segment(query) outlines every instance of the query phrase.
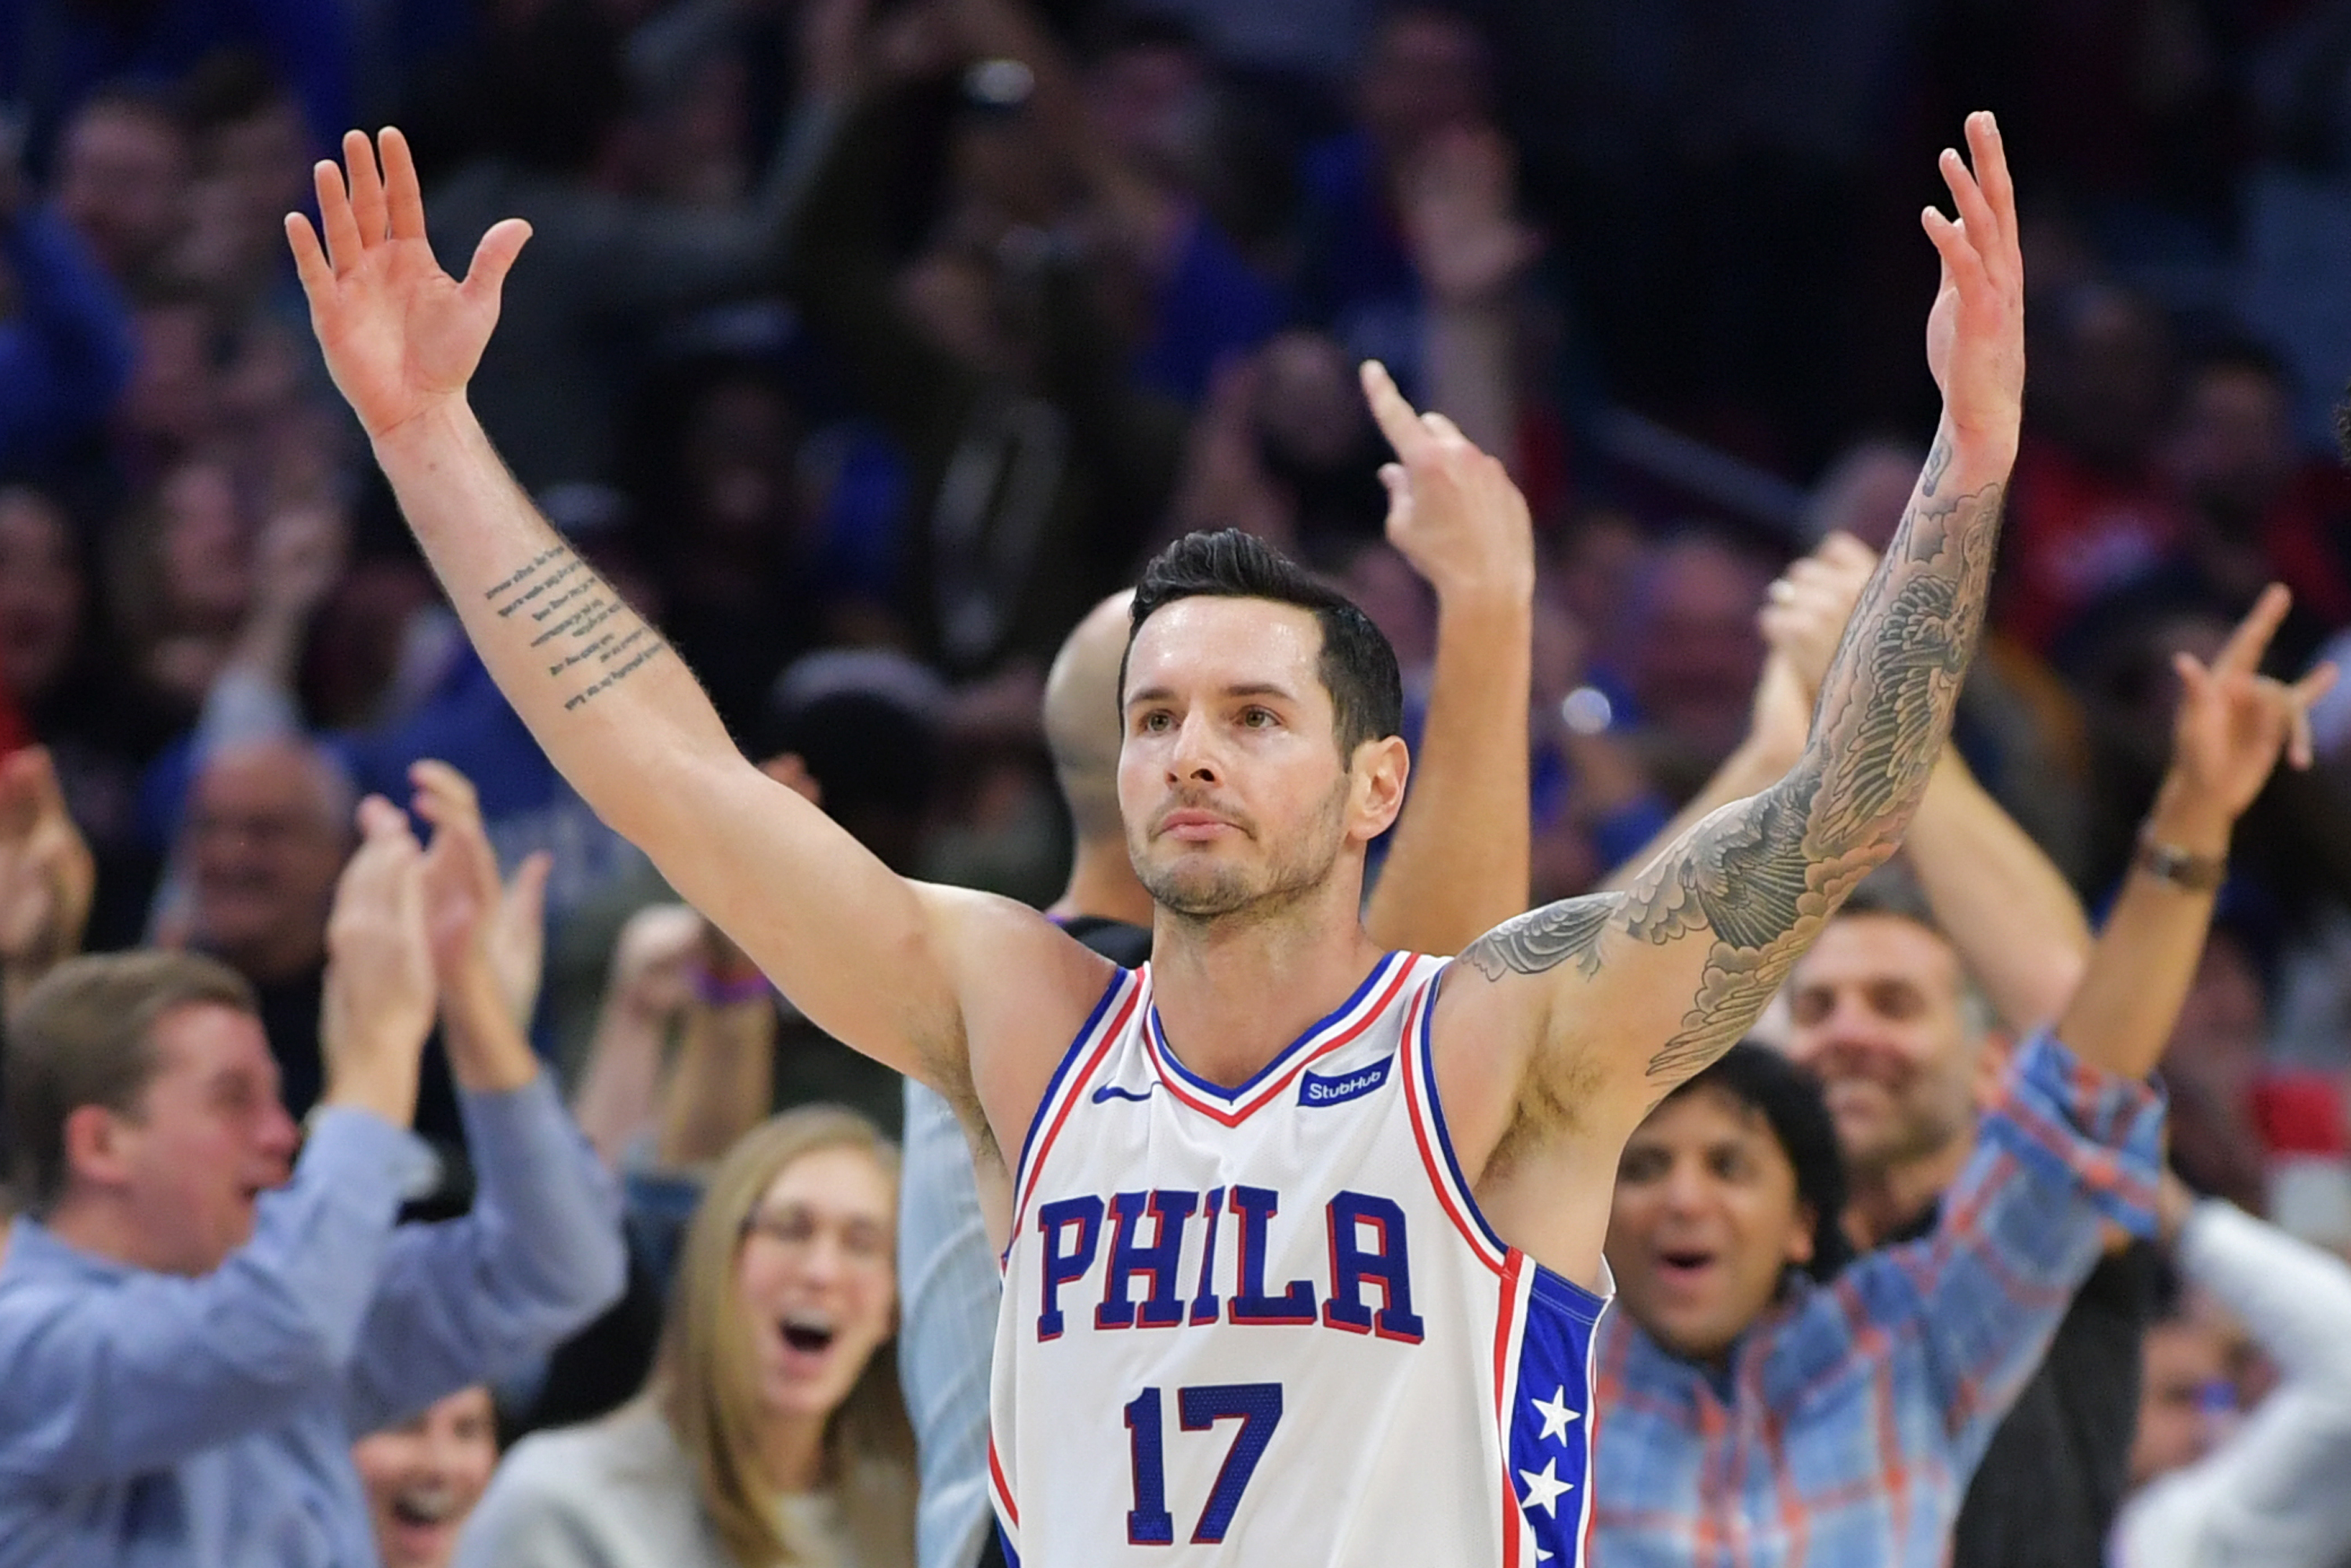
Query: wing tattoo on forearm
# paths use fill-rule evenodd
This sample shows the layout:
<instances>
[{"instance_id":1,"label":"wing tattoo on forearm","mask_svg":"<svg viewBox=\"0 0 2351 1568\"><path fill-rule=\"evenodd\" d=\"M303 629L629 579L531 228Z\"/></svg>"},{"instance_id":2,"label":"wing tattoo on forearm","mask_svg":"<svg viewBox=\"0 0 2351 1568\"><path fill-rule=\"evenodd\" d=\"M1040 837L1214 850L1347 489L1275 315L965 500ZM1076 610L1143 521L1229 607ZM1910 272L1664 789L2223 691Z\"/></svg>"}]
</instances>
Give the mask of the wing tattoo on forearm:
<instances>
[{"instance_id":1,"label":"wing tattoo on forearm","mask_svg":"<svg viewBox=\"0 0 2351 1568\"><path fill-rule=\"evenodd\" d=\"M1949 731L1959 692L1982 624L2005 486L1998 483L1958 496L1944 490L1951 455L1939 442L1884 559L1864 593L1823 680L1808 746L1797 766L1776 785L1710 815L1650 865L1628 890L1566 901L1509 921L1466 949L1461 959L1489 980L1546 972L1572 959L1587 978L1604 967L1603 940L1612 930L1659 945L1703 932L1709 940L1700 982L1677 1030L1647 1061L1647 1076L1661 1088L1681 1082L1718 1058L1743 1035L1809 943L1855 884L1895 852Z\"/></svg>"}]
</instances>

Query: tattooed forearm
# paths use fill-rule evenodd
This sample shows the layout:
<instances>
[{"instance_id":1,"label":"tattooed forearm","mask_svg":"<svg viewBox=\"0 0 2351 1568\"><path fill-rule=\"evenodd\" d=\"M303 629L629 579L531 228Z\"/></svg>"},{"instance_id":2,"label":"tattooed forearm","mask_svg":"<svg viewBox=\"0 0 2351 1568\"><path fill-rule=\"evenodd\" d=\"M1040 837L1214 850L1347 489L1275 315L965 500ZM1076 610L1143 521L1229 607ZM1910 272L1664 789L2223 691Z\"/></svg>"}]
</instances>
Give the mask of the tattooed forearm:
<instances>
[{"instance_id":1,"label":"tattooed forearm","mask_svg":"<svg viewBox=\"0 0 2351 1568\"><path fill-rule=\"evenodd\" d=\"M2003 491L1997 482L1961 495L1950 481L1954 455L1939 443L1921 476L1917 492L1825 675L1808 747L1794 770L1769 789L1710 816L1643 873L1628 891L1573 901L1520 917L1476 943L1462 956L1488 979L1548 971L1573 957L1587 977L1602 970L1611 932L1658 946L1701 933L1708 939L1699 985L1677 1030L1646 1062L1651 1082L1668 1086L1700 1070L1741 1037L1834 910L1858 882L1894 852L1947 736L1959 689L1980 628Z\"/></svg>"},{"instance_id":2,"label":"tattooed forearm","mask_svg":"<svg viewBox=\"0 0 2351 1568\"><path fill-rule=\"evenodd\" d=\"M577 686L565 699L565 709L576 710L667 651L664 642L622 599L566 545L550 546L484 594L502 621L522 617L530 631L529 647L543 664L549 677Z\"/></svg>"}]
</instances>

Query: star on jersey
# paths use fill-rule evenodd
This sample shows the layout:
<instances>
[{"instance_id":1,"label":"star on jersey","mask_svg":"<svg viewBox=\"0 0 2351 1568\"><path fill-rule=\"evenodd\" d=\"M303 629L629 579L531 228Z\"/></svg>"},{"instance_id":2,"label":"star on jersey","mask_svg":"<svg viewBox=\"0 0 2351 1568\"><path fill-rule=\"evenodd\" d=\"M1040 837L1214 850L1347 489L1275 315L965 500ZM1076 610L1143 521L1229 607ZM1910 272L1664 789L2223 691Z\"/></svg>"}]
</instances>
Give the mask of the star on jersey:
<instances>
[{"instance_id":1,"label":"star on jersey","mask_svg":"<svg viewBox=\"0 0 2351 1568\"><path fill-rule=\"evenodd\" d=\"M1564 1385L1556 1388L1552 1401L1531 1400L1531 1404L1542 1418L1542 1427L1538 1441L1556 1437L1564 1444L1567 1440L1566 1432L1568 1424L1580 1418L1580 1413L1567 1406L1564 1400Z\"/></svg>"},{"instance_id":2,"label":"star on jersey","mask_svg":"<svg viewBox=\"0 0 2351 1568\"><path fill-rule=\"evenodd\" d=\"M1559 1497L1572 1489L1573 1483L1556 1478L1556 1458L1548 1461L1541 1473L1523 1470L1517 1472L1529 1490L1521 1503L1523 1508L1541 1507L1550 1517L1556 1518L1556 1503Z\"/></svg>"}]
</instances>

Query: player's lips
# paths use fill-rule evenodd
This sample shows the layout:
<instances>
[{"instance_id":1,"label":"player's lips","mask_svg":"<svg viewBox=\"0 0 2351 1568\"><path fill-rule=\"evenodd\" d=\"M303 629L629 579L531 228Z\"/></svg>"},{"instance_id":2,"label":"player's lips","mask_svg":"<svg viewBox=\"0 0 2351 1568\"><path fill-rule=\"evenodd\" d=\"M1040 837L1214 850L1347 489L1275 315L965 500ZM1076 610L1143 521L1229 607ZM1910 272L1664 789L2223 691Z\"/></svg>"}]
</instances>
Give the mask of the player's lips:
<instances>
[{"instance_id":1,"label":"player's lips","mask_svg":"<svg viewBox=\"0 0 2351 1568\"><path fill-rule=\"evenodd\" d=\"M1159 828L1160 833L1186 841L1203 841L1225 832L1238 831L1236 825L1225 818L1206 810L1184 809L1169 812L1161 819Z\"/></svg>"}]
</instances>

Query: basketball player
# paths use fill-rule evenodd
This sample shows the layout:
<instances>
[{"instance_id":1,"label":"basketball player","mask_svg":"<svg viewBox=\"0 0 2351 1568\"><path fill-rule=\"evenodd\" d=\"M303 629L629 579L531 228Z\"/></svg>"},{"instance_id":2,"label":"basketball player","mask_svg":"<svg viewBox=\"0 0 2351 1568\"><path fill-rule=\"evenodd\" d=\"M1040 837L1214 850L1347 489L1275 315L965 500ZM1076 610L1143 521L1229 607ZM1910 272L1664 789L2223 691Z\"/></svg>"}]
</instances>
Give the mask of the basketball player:
<instances>
[{"instance_id":1,"label":"basketball player","mask_svg":"<svg viewBox=\"0 0 2351 1568\"><path fill-rule=\"evenodd\" d=\"M1809 747L1785 779L1693 828L1630 888L1543 908L1499 926L1453 964L1374 949L1358 919L1364 848L1397 814L1407 770L1395 658L1368 620L1254 541L1232 534L1182 539L1144 573L1124 673L1119 795L1136 870L1156 903L1152 965L1120 970L1023 905L901 879L738 754L688 672L537 514L494 453L464 397L527 225L494 226L460 284L431 257L413 161L398 132L346 138L347 172L319 166L324 245L299 215L287 225L327 361L477 648L520 715L581 795L758 960L820 1028L945 1093L971 1127L1008 1271L995 1368L993 1485L1008 1550L1031 1563L1524 1564L1573 1562L1587 1506L1589 1336L1608 1287L1601 1256L1620 1146L1659 1096L1733 1044L1844 892L1893 852L1942 740L1980 623L2022 401L2022 299L2013 196L1993 120L1979 114L1941 164L1959 216L1923 215L1945 272L1927 331L1944 419L1907 513L1825 679ZM1415 419L1380 371L1364 380L1414 506L1446 504L1501 476L1443 421Z\"/></svg>"}]
</instances>

